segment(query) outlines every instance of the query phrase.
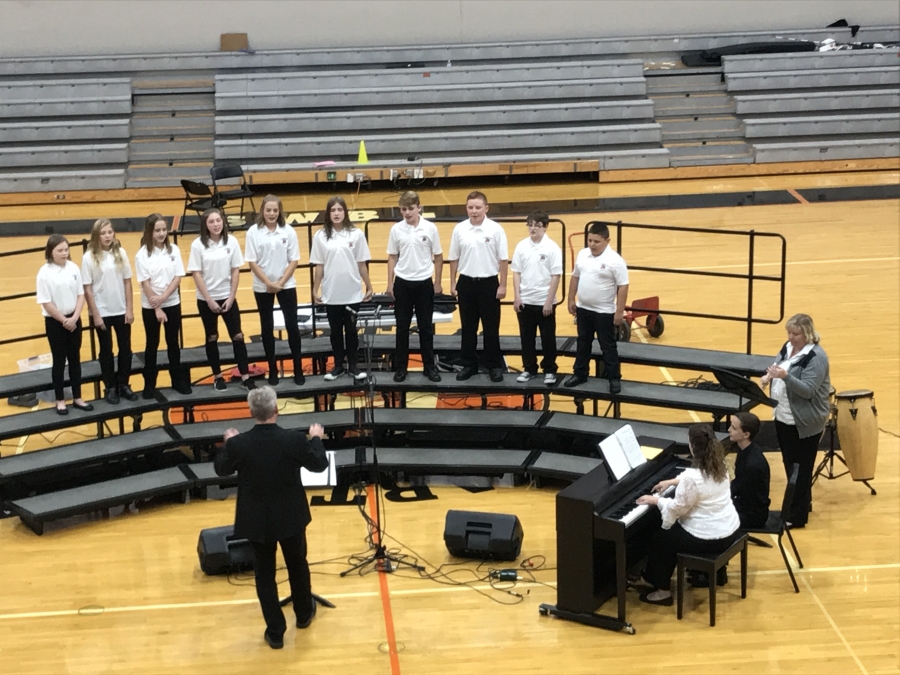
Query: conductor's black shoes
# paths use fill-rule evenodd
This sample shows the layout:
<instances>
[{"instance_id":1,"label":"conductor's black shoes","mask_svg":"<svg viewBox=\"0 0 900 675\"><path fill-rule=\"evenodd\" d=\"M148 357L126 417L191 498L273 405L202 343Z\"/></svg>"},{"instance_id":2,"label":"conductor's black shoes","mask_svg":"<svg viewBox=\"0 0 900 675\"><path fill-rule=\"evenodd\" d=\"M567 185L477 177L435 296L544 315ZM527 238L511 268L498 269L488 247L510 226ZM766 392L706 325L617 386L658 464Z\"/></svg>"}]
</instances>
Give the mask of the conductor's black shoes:
<instances>
[{"instance_id":1,"label":"conductor's black shoes","mask_svg":"<svg viewBox=\"0 0 900 675\"><path fill-rule=\"evenodd\" d=\"M610 379L609 382L609 389L611 394L617 394L621 392L621 379Z\"/></svg>"},{"instance_id":2,"label":"conductor's black shoes","mask_svg":"<svg viewBox=\"0 0 900 675\"><path fill-rule=\"evenodd\" d=\"M266 631L264 634L264 638L267 644L273 649L282 649L284 646L283 637L277 638L279 639L274 638Z\"/></svg>"},{"instance_id":3,"label":"conductor's black shoes","mask_svg":"<svg viewBox=\"0 0 900 675\"><path fill-rule=\"evenodd\" d=\"M317 602L313 598L311 605L311 612L308 617L303 620L298 618L297 623L297 629L304 629L308 628L311 624L316 615L317 611Z\"/></svg>"},{"instance_id":4,"label":"conductor's black shoes","mask_svg":"<svg viewBox=\"0 0 900 675\"><path fill-rule=\"evenodd\" d=\"M456 381L464 381L469 379L477 373L477 367L465 366L456 376Z\"/></svg>"},{"instance_id":5,"label":"conductor's black shoes","mask_svg":"<svg viewBox=\"0 0 900 675\"><path fill-rule=\"evenodd\" d=\"M393 381L398 383L405 381L408 373L407 369L399 369L394 373L393 377Z\"/></svg>"},{"instance_id":6,"label":"conductor's black shoes","mask_svg":"<svg viewBox=\"0 0 900 675\"><path fill-rule=\"evenodd\" d=\"M565 380L564 385L566 387L574 387L582 384L586 382L587 378L577 375L573 374Z\"/></svg>"}]
</instances>

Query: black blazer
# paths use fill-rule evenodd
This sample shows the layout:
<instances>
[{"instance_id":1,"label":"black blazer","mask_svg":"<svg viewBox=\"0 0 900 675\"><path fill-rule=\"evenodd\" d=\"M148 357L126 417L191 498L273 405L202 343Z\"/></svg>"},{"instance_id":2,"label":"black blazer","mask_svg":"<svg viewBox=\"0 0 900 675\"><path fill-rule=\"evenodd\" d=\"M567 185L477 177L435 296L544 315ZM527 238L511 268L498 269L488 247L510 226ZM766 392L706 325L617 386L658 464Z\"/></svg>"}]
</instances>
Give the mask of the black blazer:
<instances>
[{"instance_id":1,"label":"black blazer","mask_svg":"<svg viewBox=\"0 0 900 675\"><path fill-rule=\"evenodd\" d=\"M230 438L214 460L216 474L226 476L238 471L238 484L234 536L256 542L271 542L289 538L300 534L310 521L311 516L300 474L301 467L314 471L324 471L329 465L321 439L315 436L309 441L303 432L285 430L274 424L256 424L251 430Z\"/></svg>"},{"instance_id":2,"label":"black blazer","mask_svg":"<svg viewBox=\"0 0 900 675\"><path fill-rule=\"evenodd\" d=\"M762 450L755 442L751 442L745 449L739 450L735 462L735 477L731 484L731 493L734 504L740 518L742 527L764 527L768 519L770 502L769 494L770 478L770 468L763 454Z\"/></svg>"}]
</instances>

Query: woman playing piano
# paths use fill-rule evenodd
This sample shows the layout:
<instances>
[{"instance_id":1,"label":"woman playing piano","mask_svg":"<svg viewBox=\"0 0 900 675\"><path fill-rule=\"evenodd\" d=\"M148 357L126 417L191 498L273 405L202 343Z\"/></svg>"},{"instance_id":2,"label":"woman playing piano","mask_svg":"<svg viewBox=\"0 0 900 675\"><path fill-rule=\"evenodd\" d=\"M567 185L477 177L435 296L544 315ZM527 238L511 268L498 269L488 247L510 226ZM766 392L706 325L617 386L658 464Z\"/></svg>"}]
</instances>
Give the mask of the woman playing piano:
<instances>
[{"instance_id":1,"label":"woman playing piano","mask_svg":"<svg viewBox=\"0 0 900 675\"><path fill-rule=\"evenodd\" d=\"M641 601L659 605L672 605L671 577L676 567L678 553L722 553L733 543L737 535L740 522L730 495L730 485L722 447L709 426L697 424L689 427L689 443L693 465L676 478L661 482L653 487L653 494L640 497L636 503L658 506L662 516L662 529L656 533L643 577L654 589L640 595ZM674 495L668 497L661 495L674 485Z\"/></svg>"}]
</instances>

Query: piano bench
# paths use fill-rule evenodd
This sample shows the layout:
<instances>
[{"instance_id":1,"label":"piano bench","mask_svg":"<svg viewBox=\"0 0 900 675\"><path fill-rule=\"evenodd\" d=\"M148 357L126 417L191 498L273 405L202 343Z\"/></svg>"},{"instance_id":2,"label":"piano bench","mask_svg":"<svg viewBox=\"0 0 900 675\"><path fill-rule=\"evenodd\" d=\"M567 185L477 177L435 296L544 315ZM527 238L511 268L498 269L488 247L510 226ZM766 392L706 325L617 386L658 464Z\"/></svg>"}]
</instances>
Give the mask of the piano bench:
<instances>
[{"instance_id":1,"label":"piano bench","mask_svg":"<svg viewBox=\"0 0 900 675\"><path fill-rule=\"evenodd\" d=\"M716 576L718 571L722 568L737 554L741 553L741 597L746 599L747 579L747 546L748 536L744 533L734 544L721 554L701 554L679 553L677 557L677 619L682 620L683 612L685 585L685 571L689 569L707 573L709 580L709 598L710 626L715 626L716 616L716 595L717 589Z\"/></svg>"}]
</instances>

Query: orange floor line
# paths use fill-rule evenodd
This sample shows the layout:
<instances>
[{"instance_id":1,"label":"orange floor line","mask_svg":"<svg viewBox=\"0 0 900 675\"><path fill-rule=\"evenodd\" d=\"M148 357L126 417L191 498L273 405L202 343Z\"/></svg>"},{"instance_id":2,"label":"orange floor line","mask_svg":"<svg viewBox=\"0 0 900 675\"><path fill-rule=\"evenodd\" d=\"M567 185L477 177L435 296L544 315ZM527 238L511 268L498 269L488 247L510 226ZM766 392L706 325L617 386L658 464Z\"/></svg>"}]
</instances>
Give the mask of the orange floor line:
<instances>
[{"instance_id":1,"label":"orange floor line","mask_svg":"<svg viewBox=\"0 0 900 675\"><path fill-rule=\"evenodd\" d=\"M396 639L387 577L387 573L379 571L378 574L387 641L388 645L392 675L400 675L400 665ZM371 519L377 522L377 512L375 500L375 489L369 489L367 501ZM378 534L374 533L373 538L376 545L380 544Z\"/></svg>"}]
</instances>

